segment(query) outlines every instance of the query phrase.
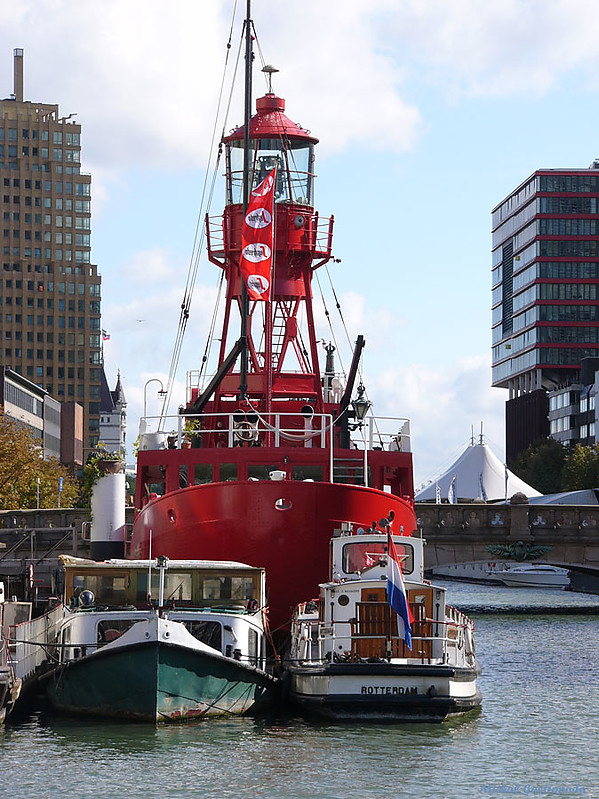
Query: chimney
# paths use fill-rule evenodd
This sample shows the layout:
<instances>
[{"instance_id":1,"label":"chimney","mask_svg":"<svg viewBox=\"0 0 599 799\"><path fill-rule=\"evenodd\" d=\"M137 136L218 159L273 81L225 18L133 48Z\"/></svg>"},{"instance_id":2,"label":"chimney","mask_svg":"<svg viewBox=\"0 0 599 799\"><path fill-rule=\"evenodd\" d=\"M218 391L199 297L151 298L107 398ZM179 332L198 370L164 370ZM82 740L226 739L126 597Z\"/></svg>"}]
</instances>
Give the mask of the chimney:
<instances>
[{"instance_id":1,"label":"chimney","mask_svg":"<svg viewBox=\"0 0 599 799\"><path fill-rule=\"evenodd\" d=\"M23 48L16 48L14 51L14 93L16 101L23 102Z\"/></svg>"}]
</instances>

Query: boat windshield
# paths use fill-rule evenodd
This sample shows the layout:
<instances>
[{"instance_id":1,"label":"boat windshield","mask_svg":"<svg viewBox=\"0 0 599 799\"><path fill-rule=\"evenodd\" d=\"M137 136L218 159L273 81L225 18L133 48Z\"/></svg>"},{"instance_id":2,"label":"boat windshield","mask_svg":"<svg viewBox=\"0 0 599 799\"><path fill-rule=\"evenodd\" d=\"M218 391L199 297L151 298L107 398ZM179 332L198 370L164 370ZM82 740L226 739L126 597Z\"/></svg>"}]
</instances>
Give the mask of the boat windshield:
<instances>
[{"instance_id":1,"label":"boat windshield","mask_svg":"<svg viewBox=\"0 0 599 799\"><path fill-rule=\"evenodd\" d=\"M347 543L343 548L343 555L342 566L344 574L351 574L360 572L369 567L376 565L383 556L386 558L387 546L385 541L361 541ZM396 548L400 561L403 574L411 574L413 570L413 549L411 545L396 542Z\"/></svg>"}]
</instances>

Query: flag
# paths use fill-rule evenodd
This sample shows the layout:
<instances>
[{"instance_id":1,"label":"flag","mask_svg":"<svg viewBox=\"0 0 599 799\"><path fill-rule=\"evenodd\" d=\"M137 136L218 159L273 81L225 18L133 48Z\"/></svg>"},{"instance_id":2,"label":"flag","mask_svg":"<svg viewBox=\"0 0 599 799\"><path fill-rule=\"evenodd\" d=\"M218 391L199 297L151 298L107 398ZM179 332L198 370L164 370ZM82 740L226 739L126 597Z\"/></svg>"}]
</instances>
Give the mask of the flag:
<instances>
[{"instance_id":1,"label":"flag","mask_svg":"<svg viewBox=\"0 0 599 799\"><path fill-rule=\"evenodd\" d=\"M408 602L398 555L390 530L388 534L387 579L387 592L388 602L397 615L398 633L400 638L404 640L409 649L412 650L412 625L414 618Z\"/></svg>"},{"instance_id":2,"label":"flag","mask_svg":"<svg viewBox=\"0 0 599 799\"><path fill-rule=\"evenodd\" d=\"M456 476L454 475L449 486L448 493L448 500L449 504L456 504L456 489L455 491Z\"/></svg>"},{"instance_id":3,"label":"flag","mask_svg":"<svg viewBox=\"0 0 599 799\"><path fill-rule=\"evenodd\" d=\"M270 297L271 269L272 269L274 240L273 235L275 167L257 187L252 190L242 229L241 254L239 268L247 289L250 299L268 301Z\"/></svg>"},{"instance_id":4,"label":"flag","mask_svg":"<svg viewBox=\"0 0 599 799\"><path fill-rule=\"evenodd\" d=\"M109 334L104 330L102 330L102 340L105 341L110 340L110 334Z\"/></svg>"},{"instance_id":5,"label":"flag","mask_svg":"<svg viewBox=\"0 0 599 799\"><path fill-rule=\"evenodd\" d=\"M487 496L483 480L483 472L479 473L479 492L481 499L485 502L487 502Z\"/></svg>"}]
</instances>

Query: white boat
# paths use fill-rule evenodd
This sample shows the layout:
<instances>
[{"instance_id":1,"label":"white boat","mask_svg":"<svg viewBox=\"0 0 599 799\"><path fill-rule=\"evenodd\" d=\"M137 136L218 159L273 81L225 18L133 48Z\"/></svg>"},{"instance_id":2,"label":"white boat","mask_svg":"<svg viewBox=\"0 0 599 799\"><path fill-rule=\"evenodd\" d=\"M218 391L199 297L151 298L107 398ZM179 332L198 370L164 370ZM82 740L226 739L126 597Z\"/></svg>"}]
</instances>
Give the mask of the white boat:
<instances>
[{"instance_id":1,"label":"white boat","mask_svg":"<svg viewBox=\"0 0 599 799\"><path fill-rule=\"evenodd\" d=\"M569 573L567 569L546 564L539 564L527 563L500 569L489 570L489 574L493 579L497 579L503 584L510 587L541 588L566 589L570 584Z\"/></svg>"},{"instance_id":2,"label":"white boat","mask_svg":"<svg viewBox=\"0 0 599 799\"><path fill-rule=\"evenodd\" d=\"M269 704L277 680L266 671L266 637L264 611L265 570L231 562L197 561L139 561L117 560L98 562L62 556L65 572L65 597L71 597L54 643L58 665L48 684L49 701L56 709L70 713L157 722L180 721L201 717L246 713ZM149 601L148 585L158 590L158 602Z\"/></svg>"},{"instance_id":3,"label":"white boat","mask_svg":"<svg viewBox=\"0 0 599 799\"><path fill-rule=\"evenodd\" d=\"M290 699L301 708L329 718L354 720L441 721L451 715L472 710L482 702L476 681L480 671L475 655L472 621L458 610L446 604L446 589L432 584L423 577L423 539L402 535L392 536L402 563L406 593L414 618L411 650L399 636L396 614L387 601L387 535L384 529L365 530L343 522L343 528L331 541L331 580L320 585L320 598L299 605L293 617L290 651L287 665Z\"/></svg>"}]
</instances>

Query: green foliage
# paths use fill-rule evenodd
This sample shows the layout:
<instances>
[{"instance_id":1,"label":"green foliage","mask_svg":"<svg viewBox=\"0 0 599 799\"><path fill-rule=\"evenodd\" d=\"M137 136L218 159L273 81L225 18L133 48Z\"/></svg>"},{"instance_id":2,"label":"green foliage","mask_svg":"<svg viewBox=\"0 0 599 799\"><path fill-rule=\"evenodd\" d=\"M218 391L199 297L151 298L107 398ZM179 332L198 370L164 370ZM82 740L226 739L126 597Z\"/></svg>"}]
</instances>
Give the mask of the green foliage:
<instances>
[{"instance_id":1,"label":"green foliage","mask_svg":"<svg viewBox=\"0 0 599 799\"><path fill-rule=\"evenodd\" d=\"M63 489L60 496L61 507L71 507L75 504L79 491L79 484L70 474L67 468L61 465L57 459L44 460L39 443L30 430L5 416L0 408L0 509L35 508L37 500L37 479L39 479L39 499L41 508L54 508L58 506L59 480L63 477Z\"/></svg>"},{"instance_id":2,"label":"green foliage","mask_svg":"<svg viewBox=\"0 0 599 799\"><path fill-rule=\"evenodd\" d=\"M513 472L532 486L544 494L555 493L562 491L587 489L599 487L599 446L585 446L577 445L569 450L553 439L540 439L518 456L511 468Z\"/></svg>"},{"instance_id":3,"label":"green foliage","mask_svg":"<svg viewBox=\"0 0 599 799\"><path fill-rule=\"evenodd\" d=\"M89 455L85 466L83 470L83 475L80 500L79 505L82 507L90 507L93 487L100 478L111 470L106 468L106 464L116 466L122 464L123 456L119 453L110 452L103 447L99 447Z\"/></svg>"},{"instance_id":4,"label":"green foliage","mask_svg":"<svg viewBox=\"0 0 599 799\"><path fill-rule=\"evenodd\" d=\"M562 490L562 473L567 455L567 451L561 443L551 438L537 440L518 456L510 468L516 475L543 494L556 493Z\"/></svg>"},{"instance_id":5,"label":"green foliage","mask_svg":"<svg viewBox=\"0 0 599 799\"><path fill-rule=\"evenodd\" d=\"M563 483L563 490L576 490L594 488L599 486L599 450L597 446L586 446L576 445L567 456L564 463L562 483Z\"/></svg>"}]
</instances>

